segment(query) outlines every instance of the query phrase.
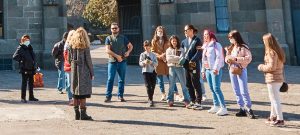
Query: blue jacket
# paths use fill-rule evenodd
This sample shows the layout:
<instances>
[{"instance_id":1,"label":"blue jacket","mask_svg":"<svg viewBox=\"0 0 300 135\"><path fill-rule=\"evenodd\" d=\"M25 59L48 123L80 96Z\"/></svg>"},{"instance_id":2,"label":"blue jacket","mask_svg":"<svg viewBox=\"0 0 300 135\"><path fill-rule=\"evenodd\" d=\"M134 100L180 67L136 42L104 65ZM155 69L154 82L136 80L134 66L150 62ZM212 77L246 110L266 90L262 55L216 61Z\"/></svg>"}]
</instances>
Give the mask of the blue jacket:
<instances>
[{"instance_id":1,"label":"blue jacket","mask_svg":"<svg viewBox=\"0 0 300 135\"><path fill-rule=\"evenodd\" d=\"M202 58L202 50L199 50L195 49L199 46L203 46L202 45L201 39L196 36L195 35L192 39L191 43L189 45L188 40L188 38L184 39L181 43L181 47L184 48L185 53L189 50L190 45L194 44L194 45L188 53L189 54L185 54L185 57L188 60L184 65L185 68L188 68L188 62L195 62L198 68L199 66L200 68L200 61Z\"/></svg>"}]
</instances>

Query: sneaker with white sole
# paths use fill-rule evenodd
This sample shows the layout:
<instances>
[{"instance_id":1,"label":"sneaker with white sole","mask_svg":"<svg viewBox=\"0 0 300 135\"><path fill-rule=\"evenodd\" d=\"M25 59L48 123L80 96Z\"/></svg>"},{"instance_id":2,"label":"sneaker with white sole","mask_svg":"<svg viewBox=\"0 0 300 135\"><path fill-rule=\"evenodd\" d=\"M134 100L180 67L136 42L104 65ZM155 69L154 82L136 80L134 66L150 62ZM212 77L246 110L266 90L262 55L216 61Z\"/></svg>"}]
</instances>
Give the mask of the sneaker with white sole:
<instances>
[{"instance_id":1,"label":"sneaker with white sole","mask_svg":"<svg viewBox=\"0 0 300 135\"><path fill-rule=\"evenodd\" d=\"M184 100L183 96L182 96L178 94L179 95L175 95L175 100L180 102L184 101Z\"/></svg>"},{"instance_id":2,"label":"sneaker with white sole","mask_svg":"<svg viewBox=\"0 0 300 135\"><path fill-rule=\"evenodd\" d=\"M161 96L161 101L166 101L166 94L164 92Z\"/></svg>"},{"instance_id":3,"label":"sneaker with white sole","mask_svg":"<svg viewBox=\"0 0 300 135\"><path fill-rule=\"evenodd\" d=\"M210 107L212 108L208 110L208 113L217 113L220 109L220 107L218 106L212 106L214 107Z\"/></svg>"},{"instance_id":4,"label":"sneaker with white sole","mask_svg":"<svg viewBox=\"0 0 300 135\"><path fill-rule=\"evenodd\" d=\"M228 114L227 108L220 108L218 112L216 114L219 116L229 115Z\"/></svg>"},{"instance_id":5,"label":"sneaker with white sole","mask_svg":"<svg viewBox=\"0 0 300 135\"><path fill-rule=\"evenodd\" d=\"M197 103L193 105L195 106L192 107L192 109L197 110L202 110L203 108L201 104Z\"/></svg>"},{"instance_id":6,"label":"sneaker with white sole","mask_svg":"<svg viewBox=\"0 0 300 135\"><path fill-rule=\"evenodd\" d=\"M204 93L202 96L202 101L204 101L208 98L207 97Z\"/></svg>"}]
</instances>

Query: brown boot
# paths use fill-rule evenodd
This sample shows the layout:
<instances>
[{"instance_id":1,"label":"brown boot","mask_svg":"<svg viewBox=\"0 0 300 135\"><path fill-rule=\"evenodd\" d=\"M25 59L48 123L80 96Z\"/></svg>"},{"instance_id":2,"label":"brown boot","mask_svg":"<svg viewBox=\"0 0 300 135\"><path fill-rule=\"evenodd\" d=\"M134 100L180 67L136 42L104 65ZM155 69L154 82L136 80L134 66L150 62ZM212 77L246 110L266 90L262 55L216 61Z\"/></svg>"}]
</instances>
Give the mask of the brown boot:
<instances>
[{"instance_id":1,"label":"brown boot","mask_svg":"<svg viewBox=\"0 0 300 135\"><path fill-rule=\"evenodd\" d=\"M80 115L79 106L74 106L75 116L75 120L80 120Z\"/></svg>"},{"instance_id":2,"label":"brown boot","mask_svg":"<svg viewBox=\"0 0 300 135\"><path fill-rule=\"evenodd\" d=\"M80 116L81 120L93 120L92 117L87 115L86 112L86 107L84 108L79 108L81 109L81 113Z\"/></svg>"}]
</instances>

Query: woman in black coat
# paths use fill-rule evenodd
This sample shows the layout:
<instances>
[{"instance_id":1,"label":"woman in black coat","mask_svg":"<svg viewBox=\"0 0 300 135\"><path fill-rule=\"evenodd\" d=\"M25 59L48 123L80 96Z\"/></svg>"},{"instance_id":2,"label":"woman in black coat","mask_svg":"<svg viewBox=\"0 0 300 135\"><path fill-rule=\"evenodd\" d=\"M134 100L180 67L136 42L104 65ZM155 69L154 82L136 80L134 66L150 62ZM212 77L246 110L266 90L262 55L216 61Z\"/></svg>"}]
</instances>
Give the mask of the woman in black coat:
<instances>
[{"instance_id":1,"label":"woman in black coat","mask_svg":"<svg viewBox=\"0 0 300 135\"><path fill-rule=\"evenodd\" d=\"M33 94L33 77L35 73L36 69L36 67L35 54L34 54L32 46L30 44L30 36L28 35L23 35L21 39L20 45L18 47L16 51L13 56L13 59L19 62L20 74L22 74L22 78L21 95L21 101L22 103L26 103L26 93L27 83L29 86L29 101L37 101L39 100L35 98Z\"/></svg>"}]
</instances>

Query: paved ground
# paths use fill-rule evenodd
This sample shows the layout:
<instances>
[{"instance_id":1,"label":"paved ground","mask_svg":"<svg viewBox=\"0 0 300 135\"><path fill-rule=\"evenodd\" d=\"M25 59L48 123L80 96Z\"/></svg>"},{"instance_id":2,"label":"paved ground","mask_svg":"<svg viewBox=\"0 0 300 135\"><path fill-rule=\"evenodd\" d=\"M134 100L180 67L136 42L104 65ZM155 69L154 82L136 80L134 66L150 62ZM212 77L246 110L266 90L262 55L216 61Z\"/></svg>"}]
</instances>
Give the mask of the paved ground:
<instances>
[{"instance_id":1,"label":"paved ground","mask_svg":"<svg viewBox=\"0 0 300 135\"><path fill-rule=\"evenodd\" d=\"M74 115L73 108L67 105L67 94L57 94L55 87L57 71L43 71L45 84L44 88L35 89L35 96L41 100L38 102L29 102L25 104L20 103L20 75L15 71L0 71L0 127L1 135L12 134L42 134L46 135L55 134L71 135L76 134L91 134L95 135L104 134L132 134L136 135L171 134L189 134L193 135L206 134L289 134L300 134L300 71L300 67L286 66L286 73L287 79L290 84L290 92L286 93L281 93L284 115L286 122L286 127L282 128L278 128L270 127L264 123L265 118L269 115L270 105L268 95L264 81L263 75L256 70L256 65L251 65L248 70L250 92L253 103L253 108L258 118L254 120L246 118L237 118L233 115L238 109L233 92L229 83L228 72L224 70L222 87L230 115L221 117L206 112L212 104L210 91L206 91L209 99L204 102L204 110L198 111L190 110L184 108L182 103L176 103L175 107L169 108L166 103L158 101L160 97L159 88L156 89L155 94L156 106L152 108L147 107L147 99L140 68L136 66L129 66L127 73L125 93L126 103L117 102L114 95L112 103L104 103L105 83L107 77L106 70L106 56L104 52L104 48L99 46L93 46L92 54L96 75L93 84L93 93L92 98L88 99L88 114L92 115L95 121L74 121ZM206 90L209 87L205 83ZM116 87L113 92L116 93ZM167 89L169 84L166 84Z\"/></svg>"}]
</instances>

